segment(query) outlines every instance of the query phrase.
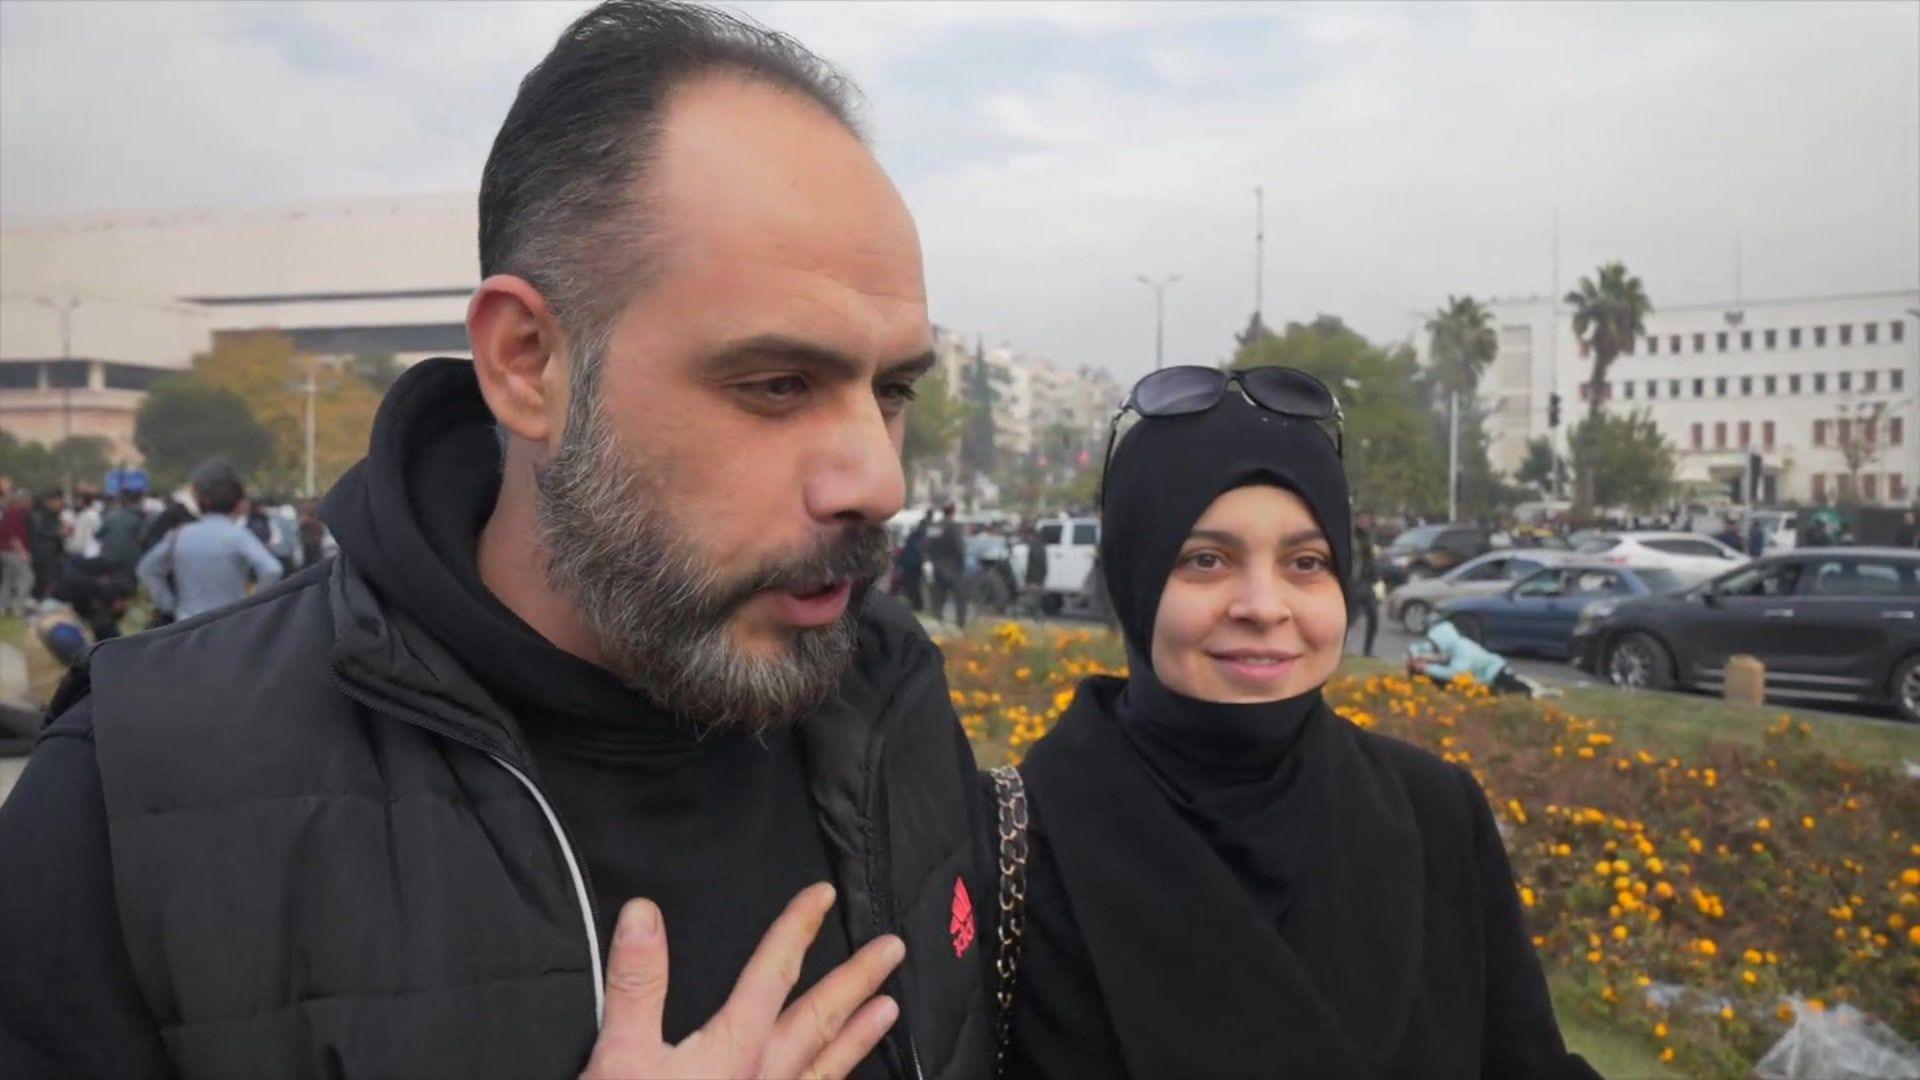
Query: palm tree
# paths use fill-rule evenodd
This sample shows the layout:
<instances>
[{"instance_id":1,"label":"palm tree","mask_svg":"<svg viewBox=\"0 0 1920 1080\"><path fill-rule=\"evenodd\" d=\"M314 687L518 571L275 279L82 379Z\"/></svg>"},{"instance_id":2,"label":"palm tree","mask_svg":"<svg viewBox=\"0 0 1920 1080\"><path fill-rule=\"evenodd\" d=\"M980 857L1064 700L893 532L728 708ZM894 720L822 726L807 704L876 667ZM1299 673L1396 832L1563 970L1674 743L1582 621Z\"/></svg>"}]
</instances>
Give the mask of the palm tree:
<instances>
[{"instance_id":1,"label":"palm tree","mask_svg":"<svg viewBox=\"0 0 1920 1080\"><path fill-rule=\"evenodd\" d=\"M1573 327L1577 338L1587 347L1593 360L1587 395L1588 415L1584 431L1596 431L1608 370L1617 357L1631 349L1633 343L1645 333L1644 321L1653 308L1638 277L1630 275L1623 263L1614 260L1600 266L1595 277L1583 277L1576 288L1567 293L1563 302L1573 307ZM1591 509L1594 482L1590 470L1583 470L1579 478L1576 513Z\"/></svg>"},{"instance_id":2,"label":"palm tree","mask_svg":"<svg viewBox=\"0 0 1920 1080\"><path fill-rule=\"evenodd\" d=\"M1492 313L1470 296L1450 296L1445 306L1437 310L1424 326L1431 336L1431 354L1436 382L1444 391L1461 393L1471 401L1476 392L1478 380L1497 352L1497 338L1492 326Z\"/></svg>"}]
</instances>

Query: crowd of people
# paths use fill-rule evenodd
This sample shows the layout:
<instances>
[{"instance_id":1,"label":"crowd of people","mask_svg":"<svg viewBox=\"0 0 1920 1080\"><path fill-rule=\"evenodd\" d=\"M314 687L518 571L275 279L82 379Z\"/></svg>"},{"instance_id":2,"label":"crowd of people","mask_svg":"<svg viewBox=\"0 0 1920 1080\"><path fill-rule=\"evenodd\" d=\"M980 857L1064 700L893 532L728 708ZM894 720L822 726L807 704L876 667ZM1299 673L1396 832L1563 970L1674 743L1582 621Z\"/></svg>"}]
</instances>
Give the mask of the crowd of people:
<instances>
[{"instance_id":1,"label":"crowd of people","mask_svg":"<svg viewBox=\"0 0 1920 1080\"><path fill-rule=\"evenodd\" d=\"M76 484L71 497L61 488L34 493L0 475L0 615L24 619L25 687L15 687L8 708L31 711L45 706L62 677L93 645L131 630L155 627L228 604L330 554L331 540L312 508L281 496L250 497L242 475L225 459L213 458L199 466L182 487L168 496L142 489L107 492ZM138 627L126 625L138 599L144 598L146 615Z\"/></svg>"}]
</instances>

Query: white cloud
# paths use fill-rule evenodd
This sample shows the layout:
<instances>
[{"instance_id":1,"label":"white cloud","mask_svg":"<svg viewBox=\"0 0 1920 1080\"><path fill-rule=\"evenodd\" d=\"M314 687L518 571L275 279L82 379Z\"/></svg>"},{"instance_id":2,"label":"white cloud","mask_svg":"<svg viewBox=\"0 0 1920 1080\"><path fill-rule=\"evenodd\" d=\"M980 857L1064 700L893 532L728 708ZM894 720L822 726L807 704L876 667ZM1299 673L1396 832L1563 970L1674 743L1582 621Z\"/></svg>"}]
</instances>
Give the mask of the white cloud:
<instances>
[{"instance_id":1,"label":"white cloud","mask_svg":"<svg viewBox=\"0 0 1920 1080\"><path fill-rule=\"evenodd\" d=\"M1150 363L1152 312L1136 273L1186 275L1169 294L1168 359L1199 362L1222 356L1252 307L1251 187L1267 186L1269 321L1337 312L1376 337L1400 336L1448 292L1543 293L1550 283L1548 221L1561 208L1562 286L1604 257L1626 258L1661 304L1716 299L1730 288L1733 237L1745 237L1747 291L1757 297L1914 286L1920 278L1920 8L1912 5L1290 5L773 2L746 9L847 67L872 99L878 151L898 175L923 228L936 319L1072 363L1103 363L1131 375ZM0 215L160 205L214 205L411 191L470 190L518 79L584 4L8 4L0 8Z\"/></svg>"}]
</instances>

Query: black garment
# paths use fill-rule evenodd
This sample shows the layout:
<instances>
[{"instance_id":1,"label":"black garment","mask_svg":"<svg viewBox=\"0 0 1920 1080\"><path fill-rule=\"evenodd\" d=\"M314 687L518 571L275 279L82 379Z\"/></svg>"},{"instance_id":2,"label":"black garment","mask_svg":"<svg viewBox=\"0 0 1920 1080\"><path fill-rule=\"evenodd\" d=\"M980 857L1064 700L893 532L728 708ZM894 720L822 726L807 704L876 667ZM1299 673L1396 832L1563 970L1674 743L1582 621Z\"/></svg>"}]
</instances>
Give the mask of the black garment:
<instances>
[{"instance_id":1,"label":"black garment","mask_svg":"<svg viewBox=\"0 0 1920 1080\"><path fill-rule=\"evenodd\" d=\"M1349 627L1352 628L1364 616L1366 624L1363 640L1363 656L1370 657L1374 656L1375 645L1380 619L1378 601L1369 588L1366 592L1354 592L1349 609Z\"/></svg>"},{"instance_id":2,"label":"black garment","mask_svg":"<svg viewBox=\"0 0 1920 1080\"><path fill-rule=\"evenodd\" d=\"M1289 698L1240 705L1194 700L1163 686L1148 660L1156 613L1178 553L1198 519L1221 493L1254 483L1290 489L1309 507L1333 553L1333 578L1350 598L1353 565L1345 475L1331 444L1316 426L1276 416L1231 394L1209 412L1141 421L1119 445L1107 478L1102 551L1106 579L1129 654L1131 679L1083 682L1067 717L1034 748L1024 768L1038 836L1023 1003L1016 1008L1016 1054L1023 1072L1041 1075L1167 1075L1464 1076L1538 1065L1548 1076L1568 1065L1497 834L1472 779L1411 746L1365 734L1328 710L1317 687Z\"/></svg>"},{"instance_id":3,"label":"black garment","mask_svg":"<svg viewBox=\"0 0 1920 1080\"><path fill-rule=\"evenodd\" d=\"M1049 562L1048 549L1043 537L1036 531L1029 538L1027 548L1027 559L1023 574L1026 585L1044 587L1048 576Z\"/></svg>"},{"instance_id":4,"label":"black garment","mask_svg":"<svg viewBox=\"0 0 1920 1080\"><path fill-rule=\"evenodd\" d=\"M469 365L440 360L415 367L383 404L372 453L336 490L345 554L219 612L101 647L92 659L95 754L81 738L48 739L0 816L0 865L40 867L34 874L1 874L0 1061L30 1076L85 1063L104 1074L572 1075L593 1041L597 959L611 914L581 894L616 896L622 881L660 884L674 953L673 995L739 943L720 939L762 895L813 875L818 851L841 894L833 952L888 930L904 933L911 958L890 986L903 1010L883 1053L892 1074L978 1075L986 1069L985 953L954 934L956 900L983 887L971 760L951 712L937 654L904 611L876 599L863 611L859 653L837 696L766 750L736 741L725 750L757 761L695 793L681 784L686 746L665 717L630 714L647 739L609 738L604 683L514 681L559 672L498 642L463 660L472 639L433 625L464 611L480 624L494 619L428 536L485 508L458 493L491 490L457 468L403 481L421 461L467 462L465 437L487 420ZM729 861L689 846L734 844L745 819L769 832ZM79 914L94 948L34 949L29 940L74 943L52 927ZM742 804L738 815L674 833L669 818L696 818L724 800ZM762 810L769 798L793 799L796 776L804 802L780 808L797 822L782 828ZM563 817L622 812L657 815L630 825ZM764 912L744 944L749 950L775 912ZM669 1002L669 1030L692 1005ZM120 932L101 930L101 911L116 915ZM708 897L716 910L674 914ZM408 609L431 592L435 612ZM414 515L414 502L453 512ZM621 708L639 707L616 683Z\"/></svg>"},{"instance_id":5,"label":"black garment","mask_svg":"<svg viewBox=\"0 0 1920 1080\"><path fill-rule=\"evenodd\" d=\"M1082 684L1073 706L1023 764L1032 811L1028 920L1009 1071L1014 1077L1592 1077L1591 1067L1563 1047L1494 819L1471 776L1407 744L1354 728L1318 707L1298 738L1346 744L1352 768L1340 782L1361 784L1367 800L1395 816L1394 842L1401 855L1355 851L1336 894L1310 877L1290 902L1283 891L1249 889L1236 859L1177 801L1115 716L1123 682L1098 677ZM1353 834L1321 812L1301 829L1328 838ZM1339 918L1330 931L1308 926ZM1336 901L1355 907L1343 920Z\"/></svg>"}]
</instances>

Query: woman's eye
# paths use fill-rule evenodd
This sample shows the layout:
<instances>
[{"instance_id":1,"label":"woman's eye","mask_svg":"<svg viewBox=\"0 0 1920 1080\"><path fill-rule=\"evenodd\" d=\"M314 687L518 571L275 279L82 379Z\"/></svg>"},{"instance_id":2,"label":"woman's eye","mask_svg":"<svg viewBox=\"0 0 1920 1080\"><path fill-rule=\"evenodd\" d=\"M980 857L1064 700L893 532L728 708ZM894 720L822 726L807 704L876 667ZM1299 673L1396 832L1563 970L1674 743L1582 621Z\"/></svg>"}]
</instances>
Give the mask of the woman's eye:
<instances>
[{"instance_id":1,"label":"woman's eye","mask_svg":"<svg viewBox=\"0 0 1920 1080\"><path fill-rule=\"evenodd\" d=\"M1327 568L1330 564L1325 557L1315 554L1309 554L1296 557L1293 561L1294 569L1301 573L1316 573Z\"/></svg>"},{"instance_id":2,"label":"woman's eye","mask_svg":"<svg viewBox=\"0 0 1920 1080\"><path fill-rule=\"evenodd\" d=\"M1199 552L1188 556L1185 561L1188 566L1197 570L1208 571L1218 568L1225 564L1217 554L1210 552Z\"/></svg>"}]
</instances>

